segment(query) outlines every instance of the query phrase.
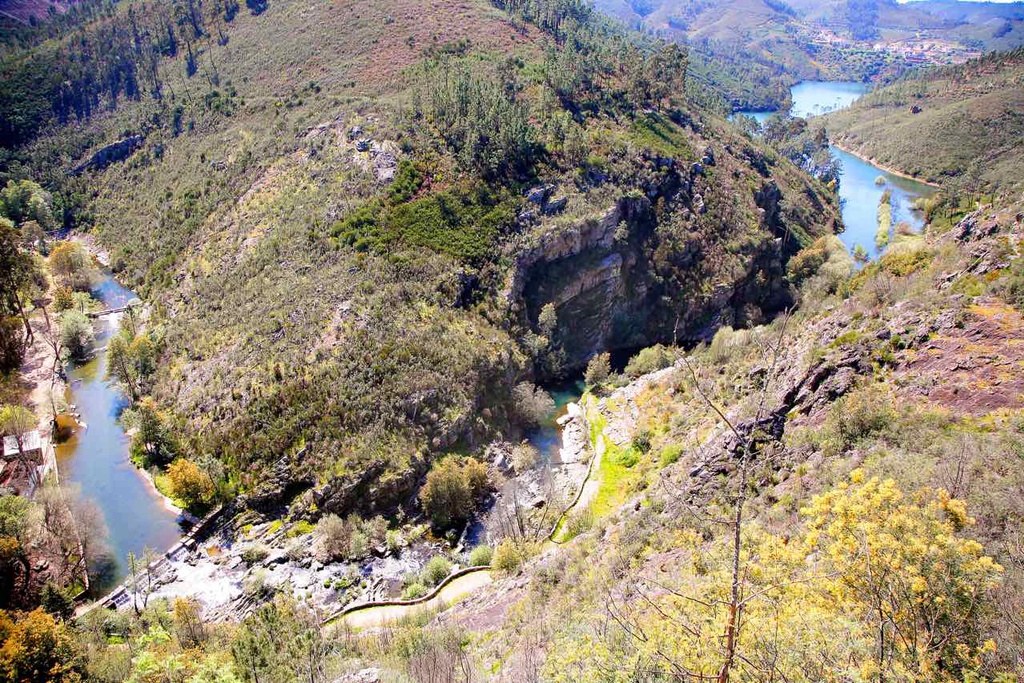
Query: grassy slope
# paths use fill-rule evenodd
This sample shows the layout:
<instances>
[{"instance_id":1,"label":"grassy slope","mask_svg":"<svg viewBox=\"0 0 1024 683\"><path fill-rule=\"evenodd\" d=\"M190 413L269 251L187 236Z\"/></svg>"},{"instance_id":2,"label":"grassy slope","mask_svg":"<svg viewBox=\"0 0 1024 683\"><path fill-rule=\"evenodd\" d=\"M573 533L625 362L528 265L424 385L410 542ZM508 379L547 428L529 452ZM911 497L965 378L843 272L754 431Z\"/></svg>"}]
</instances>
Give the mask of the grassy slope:
<instances>
[{"instance_id":1,"label":"grassy slope","mask_svg":"<svg viewBox=\"0 0 1024 683\"><path fill-rule=\"evenodd\" d=\"M1024 176L1024 55L1020 50L977 60L962 66L932 70L915 77L907 77L867 95L845 111L828 115L823 121L834 140L882 163L934 182L965 176L993 185L1012 187ZM908 109L920 107L920 113L907 116Z\"/></svg>"},{"instance_id":2,"label":"grassy slope","mask_svg":"<svg viewBox=\"0 0 1024 683\"><path fill-rule=\"evenodd\" d=\"M981 672L1020 671L1021 644L1013 616L1024 601L1024 570L1014 558L1014 530L1024 519L1024 508L1015 492L1022 484L1019 460L1024 441L1019 373L1024 365L1016 340L1024 329L1019 284L1023 269L1017 204L995 210L987 207L969 220L994 226L996 235L963 245L949 233L931 235L867 268L832 295L827 292L846 279L839 264L825 268L805 286L805 306L790 322L768 405L772 406L807 369L853 362L847 380L826 379L818 393L805 387L797 406L787 414L783 444L754 468L746 544L762 529L789 539L802 533L801 509L814 496L842 483L856 466L871 476L892 477L903 491L943 487L964 499L977 523L962 531L1005 567L1001 581L980 621L981 637L995 640L998 654L986 657ZM660 601L671 588L711 600L699 587L727 575L729 556L721 552L729 530L710 521L728 509L735 465L720 454L721 442L706 438L727 431L695 390L688 371L683 369L646 389L628 406L609 406L609 418L633 424L634 433L644 432L654 447L630 470L628 491L619 491L619 511L555 555L539 558L521 579L510 580L456 608L444 623L461 623L473 634L471 650L482 665L512 681L537 666L546 680L581 680L613 667L659 667L658 658L644 659L642 641L631 641L622 627L643 619L645 634L658 633L660 647L683 658L694 631L677 628L676 611ZM724 336L709 348L697 349L690 357L705 393L734 420L747 419L759 400L757 377L765 370L764 346L779 337L779 325ZM751 615L742 647L746 658L762 652L759 634L793 626L783 610L776 625L758 624ZM813 612L809 596L804 613L794 619L816 632L830 626ZM716 635L724 622L722 605L698 622ZM682 456L676 464L659 463L660 449L682 445ZM804 634L793 647L804 648L815 637ZM824 670L837 675L843 664L831 661ZM539 642L546 644L540 657L529 656ZM858 621L841 628L852 639ZM758 595L745 608L756 615ZM711 650L704 663L717 660L718 650Z\"/></svg>"}]
</instances>

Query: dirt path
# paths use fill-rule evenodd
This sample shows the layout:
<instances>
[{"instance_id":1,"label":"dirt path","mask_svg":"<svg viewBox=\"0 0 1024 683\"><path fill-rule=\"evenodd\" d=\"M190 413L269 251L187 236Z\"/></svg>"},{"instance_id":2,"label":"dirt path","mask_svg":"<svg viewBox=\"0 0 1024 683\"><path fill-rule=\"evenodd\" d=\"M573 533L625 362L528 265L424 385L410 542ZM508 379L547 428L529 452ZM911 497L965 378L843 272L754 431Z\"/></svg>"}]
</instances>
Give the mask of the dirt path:
<instances>
[{"instance_id":1,"label":"dirt path","mask_svg":"<svg viewBox=\"0 0 1024 683\"><path fill-rule=\"evenodd\" d=\"M53 416L51 396L57 404L58 411L63 397L64 384L62 380L53 377L54 363L54 355L52 347L46 342L47 328L42 309L37 309L29 317L34 336L32 344L26 349L21 369L21 379L27 390L27 407L34 411L39 420L39 429L42 434L49 434ZM55 327L56 323L51 314L50 323Z\"/></svg>"}]
</instances>

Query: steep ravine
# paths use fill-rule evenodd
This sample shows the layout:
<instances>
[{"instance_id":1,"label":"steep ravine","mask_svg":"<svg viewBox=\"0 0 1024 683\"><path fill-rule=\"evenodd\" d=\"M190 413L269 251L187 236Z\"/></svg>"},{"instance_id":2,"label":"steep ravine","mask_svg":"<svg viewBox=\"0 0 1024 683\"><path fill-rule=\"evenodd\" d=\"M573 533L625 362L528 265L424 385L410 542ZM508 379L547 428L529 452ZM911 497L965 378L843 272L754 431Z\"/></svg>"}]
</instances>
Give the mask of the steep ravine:
<instances>
[{"instance_id":1,"label":"steep ravine","mask_svg":"<svg viewBox=\"0 0 1024 683\"><path fill-rule=\"evenodd\" d=\"M563 372L579 371L597 353L661 344L706 341L721 325L746 326L759 323L793 304L793 290L785 278L785 261L800 246L782 213L783 193L773 179L761 183L751 195L760 221L750 247L733 263L716 258L696 232L681 243L664 216L667 205L693 220L707 210L695 184L704 172L700 163L689 170L675 170L646 196L626 195L595 217L551 229L517 257L504 294L509 305L521 311L526 324L536 327L541 310L550 303L555 307L558 324L553 340L563 353ZM715 163L709 148L704 162Z\"/></svg>"}]
</instances>

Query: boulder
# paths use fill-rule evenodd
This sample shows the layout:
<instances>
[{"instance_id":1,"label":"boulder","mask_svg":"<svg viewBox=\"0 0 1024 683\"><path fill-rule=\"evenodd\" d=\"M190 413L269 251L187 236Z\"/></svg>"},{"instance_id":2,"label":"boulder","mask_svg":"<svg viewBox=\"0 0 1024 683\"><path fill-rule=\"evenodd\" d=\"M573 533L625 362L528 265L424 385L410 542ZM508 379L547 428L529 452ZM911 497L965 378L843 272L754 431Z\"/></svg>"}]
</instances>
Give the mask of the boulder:
<instances>
[{"instance_id":1,"label":"boulder","mask_svg":"<svg viewBox=\"0 0 1024 683\"><path fill-rule=\"evenodd\" d=\"M354 673L347 674L339 678L335 679L333 683L380 683L381 679L381 670L375 667L370 667Z\"/></svg>"},{"instance_id":2,"label":"boulder","mask_svg":"<svg viewBox=\"0 0 1024 683\"><path fill-rule=\"evenodd\" d=\"M564 196L560 196L552 199L543 206L542 210L545 215L554 215L562 212L566 208L568 201L568 197Z\"/></svg>"},{"instance_id":3,"label":"boulder","mask_svg":"<svg viewBox=\"0 0 1024 683\"><path fill-rule=\"evenodd\" d=\"M701 162L706 166L715 166L715 158L713 148L709 145L705 150L702 157Z\"/></svg>"},{"instance_id":4,"label":"boulder","mask_svg":"<svg viewBox=\"0 0 1024 683\"><path fill-rule=\"evenodd\" d=\"M527 201L539 205L544 205L547 201L554 189L554 185L549 184L537 186L530 189L526 192L526 197Z\"/></svg>"}]
</instances>

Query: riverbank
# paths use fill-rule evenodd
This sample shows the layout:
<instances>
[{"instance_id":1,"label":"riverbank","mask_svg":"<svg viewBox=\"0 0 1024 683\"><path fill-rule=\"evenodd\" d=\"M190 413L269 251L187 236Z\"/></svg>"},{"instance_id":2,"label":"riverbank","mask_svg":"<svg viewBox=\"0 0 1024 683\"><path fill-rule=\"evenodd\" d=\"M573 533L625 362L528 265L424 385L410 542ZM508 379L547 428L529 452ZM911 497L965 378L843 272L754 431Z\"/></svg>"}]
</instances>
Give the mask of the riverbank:
<instances>
[{"instance_id":1,"label":"riverbank","mask_svg":"<svg viewBox=\"0 0 1024 683\"><path fill-rule=\"evenodd\" d=\"M942 187L938 184L885 165L873 158L852 149L838 142L832 141L829 143L844 152L878 168L886 173L932 187L937 188Z\"/></svg>"},{"instance_id":2,"label":"riverbank","mask_svg":"<svg viewBox=\"0 0 1024 683\"><path fill-rule=\"evenodd\" d=\"M80 424L57 447L56 454L62 481L77 486L84 497L92 500L102 513L107 531L110 571L97 582L96 591L104 591L128 574L127 556L130 552L139 557L147 548L162 553L181 539L183 514L180 509L162 495L146 472L135 466L130 457L130 438L119 419L128 404L119 386L108 379L106 344L110 336L116 333L120 314L100 316L94 321L95 343L92 358L86 362L67 366L68 385L65 401L75 406L75 417ZM134 293L120 285L109 272L103 271L91 286L91 295L104 310L120 308L137 297Z\"/></svg>"},{"instance_id":3,"label":"riverbank","mask_svg":"<svg viewBox=\"0 0 1024 683\"><path fill-rule=\"evenodd\" d=\"M54 354L54 347L46 340L59 334L56 320L50 318L47 326L47 313L40 307L30 313L29 322L33 332L33 341L25 350L20 371L20 378L26 405L38 417L40 433L52 437L55 417L65 409L63 398L66 388L64 378L59 374L60 365ZM50 305L49 296L43 305Z\"/></svg>"}]
</instances>

